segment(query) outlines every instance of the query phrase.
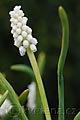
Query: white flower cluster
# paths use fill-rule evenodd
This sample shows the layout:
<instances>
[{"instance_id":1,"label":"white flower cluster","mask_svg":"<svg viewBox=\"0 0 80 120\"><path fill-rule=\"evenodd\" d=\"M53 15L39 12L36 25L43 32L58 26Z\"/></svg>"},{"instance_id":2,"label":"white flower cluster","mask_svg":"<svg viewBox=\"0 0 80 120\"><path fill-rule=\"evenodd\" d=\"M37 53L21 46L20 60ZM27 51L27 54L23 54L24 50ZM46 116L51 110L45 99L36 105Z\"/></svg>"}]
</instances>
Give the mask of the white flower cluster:
<instances>
[{"instance_id":1,"label":"white flower cluster","mask_svg":"<svg viewBox=\"0 0 80 120\"><path fill-rule=\"evenodd\" d=\"M11 17L11 19L10 20L12 29L11 32L13 34L14 40L14 45L19 48L20 55L23 56L24 56L27 48L30 47L30 48L32 52L36 52L37 51L36 44L38 43L36 37L35 39L32 35L32 29L28 26L26 25L28 20L28 18L23 16L25 15L24 14L22 10L20 10L21 8L21 6L15 6L12 12L11 10L9 13Z\"/></svg>"},{"instance_id":2,"label":"white flower cluster","mask_svg":"<svg viewBox=\"0 0 80 120\"><path fill-rule=\"evenodd\" d=\"M0 116L2 116L6 114L11 110L12 106L9 100L7 98L1 106L0 109ZM1 93L0 95L0 99L2 97Z\"/></svg>"},{"instance_id":3,"label":"white flower cluster","mask_svg":"<svg viewBox=\"0 0 80 120\"><path fill-rule=\"evenodd\" d=\"M29 91L28 100L27 106L30 110L34 110L36 107L36 102L35 104L36 100L36 86L35 82L33 82L29 85L28 86Z\"/></svg>"}]
</instances>

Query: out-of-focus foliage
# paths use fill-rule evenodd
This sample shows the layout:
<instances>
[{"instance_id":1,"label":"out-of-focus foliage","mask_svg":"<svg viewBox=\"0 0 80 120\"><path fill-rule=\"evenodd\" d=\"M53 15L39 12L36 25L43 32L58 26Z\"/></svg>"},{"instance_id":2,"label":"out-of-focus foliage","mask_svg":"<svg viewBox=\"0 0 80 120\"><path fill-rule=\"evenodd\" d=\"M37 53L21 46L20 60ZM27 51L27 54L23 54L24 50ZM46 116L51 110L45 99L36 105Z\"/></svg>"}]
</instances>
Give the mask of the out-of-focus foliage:
<instances>
[{"instance_id":1,"label":"out-of-focus foliage","mask_svg":"<svg viewBox=\"0 0 80 120\"><path fill-rule=\"evenodd\" d=\"M37 57L38 53L42 51L46 53L47 57L46 58L46 63L44 72L43 76L43 80L47 95L53 120L56 120L57 116L57 106L58 101L57 94L57 64L60 51L61 39L61 25L60 20L58 14L58 7L59 5L63 5L63 6L67 12L69 18L70 28L70 41L69 50L66 62L64 71L65 87L65 105L66 119L71 120L80 109L80 86L80 75L79 77L80 71L80 53L79 55L80 47L80 1L78 0L60 0L62 1L56 0L0 0L0 71L4 73L6 73L5 74L9 81L13 86L18 94L25 88L27 88L27 85L30 81L30 77L25 75L24 73L12 72L11 73L10 66L13 64L25 64L30 65L29 61L27 56L21 57L20 56L16 47L14 47L13 42L13 38L11 34L10 33L10 25L8 12L12 10L15 5L21 5L23 10L25 14L29 19L27 24L33 28L33 32L34 36L38 39L39 43L38 44L38 51L36 54ZM27 79L27 84L26 82Z\"/></svg>"}]
</instances>

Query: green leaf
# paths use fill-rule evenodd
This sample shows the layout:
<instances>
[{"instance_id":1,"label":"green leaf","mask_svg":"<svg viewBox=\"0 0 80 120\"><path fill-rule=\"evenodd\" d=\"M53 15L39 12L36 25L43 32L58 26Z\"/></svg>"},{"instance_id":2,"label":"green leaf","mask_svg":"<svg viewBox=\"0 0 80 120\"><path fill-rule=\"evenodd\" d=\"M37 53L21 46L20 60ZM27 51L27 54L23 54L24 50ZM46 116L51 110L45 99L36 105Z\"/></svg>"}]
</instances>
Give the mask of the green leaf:
<instances>
[{"instance_id":1,"label":"green leaf","mask_svg":"<svg viewBox=\"0 0 80 120\"><path fill-rule=\"evenodd\" d=\"M64 66L67 55L69 43L69 25L68 18L66 12L62 6L60 6L59 9L59 16L61 21L62 27L62 37L61 50L58 62L57 72L58 78L58 100L59 106L57 107L61 109L57 109L59 110L58 119L60 120L64 120L65 116L66 115L62 113L64 113L64 81L63 74Z\"/></svg>"},{"instance_id":2,"label":"green leaf","mask_svg":"<svg viewBox=\"0 0 80 120\"><path fill-rule=\"evenodd\" d=\"M21 105L24 105L26 101L26 99L29 93L29 90L27 89L23 91L18 98Z\"/></svg>"},{"instance_id":3,"label":"green leaf","mask_svg":"<svg viewBox=\"0 0 80 120\"><path fill-rule=\"evenodd\" d=\"M24 72L28 74L32 77L34 77L34 75L33 71L29 66L21 64L15 64L17 65L12 65L11 68L11 70L19 71Z\"/></svg>"},{"instance_id":4,"label":"green leaf","mask_svg":"<svg viewBox=\"0 0 80 120\"><path fill-rule=\"evenodd\" d=\"M74 120L80 120L80 112L75 116Z\"/></svg>"},{"instance_id":5,"label":"green leaf","mask_svg":"<svg viewBox=\"0 0 80 120\"><path fill-rule=\"evenodd\" d=\"M1 106L7 97L8 93L8 90L6 90L6 91L2 96L0 99L0 106Z\"/></svg>"},{"instance_id":6,"label":"green leaf","mask_svg":"<svg viewBox=\"0 0 80 120\"><path fill-rule=\"evenodd\" d=\"M12 86L9 84L9 82L4 78L4 76L0 73L0 83L2 87L4 90L8 90L8 96L13 106L13 105L16 112L16 116L17 114L19 115L19 116L21 120L28 120L28 119L23 109L22 109L22 106L20 104L18 100L18 98L13 88L12 88ZM19 113L19 114L18 114Z\"/></svg>"}]
</instances>

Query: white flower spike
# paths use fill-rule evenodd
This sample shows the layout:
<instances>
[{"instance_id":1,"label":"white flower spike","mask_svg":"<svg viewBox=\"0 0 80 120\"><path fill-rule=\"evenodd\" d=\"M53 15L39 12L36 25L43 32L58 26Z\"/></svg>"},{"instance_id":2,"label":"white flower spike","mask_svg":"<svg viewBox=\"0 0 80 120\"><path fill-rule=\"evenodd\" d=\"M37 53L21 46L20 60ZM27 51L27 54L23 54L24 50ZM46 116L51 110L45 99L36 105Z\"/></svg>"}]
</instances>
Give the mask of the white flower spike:
<instances>
[{"instance_id":1,"label":"white flower spike","mask_svg":"<svg viewBox=\"0 0 80 120\"><path fill-rule=\"evenodd\" d=\"M29 85L28 86L29 92L28 99L27 106L29 110L34 110L36 107L36 86L35 82L33 82Z\"/></svg>"},{"instance_id":2,"label":"white flower spike","mask_svg":"<svg viewBox=\"0 0 80 120\"><path fill-rule=\"evenodd\" d=\"M32 52L36 52L37 50L36 46L38 42L37 39L32 36L32 29L28 26L26 25L28 20L28 18L24 16L24 14L22 10L21 11L21 6L15 6L12 12L11 10L9 13L11 18L10 20L12 29L11 32L13 35L14 41L14 45L19 48L20 55L23 56L25 55L27 47L28 48L29 47L30 48Z\"/></svg>"}]
</instances>

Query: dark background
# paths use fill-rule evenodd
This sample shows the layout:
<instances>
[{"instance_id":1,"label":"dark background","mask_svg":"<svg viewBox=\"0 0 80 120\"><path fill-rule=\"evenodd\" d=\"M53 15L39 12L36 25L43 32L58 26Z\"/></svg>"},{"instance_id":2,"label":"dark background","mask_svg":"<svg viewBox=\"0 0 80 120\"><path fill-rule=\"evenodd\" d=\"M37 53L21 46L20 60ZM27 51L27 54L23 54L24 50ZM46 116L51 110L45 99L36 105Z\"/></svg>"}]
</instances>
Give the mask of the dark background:
<instances>
[{"instance_id":1,"label":"dark background","mask_svg":"<svg viewBox=\"0 0 80 120\"><path fill-rule=\"evenodd\" d=\"M10 70L10 66L14 64L23 64L30 65L27 55L23 57L20 56L18 50L13 44L13 39L11 34L10 33L11 28L10 27L10 20L9 11L11 11L15 5L21 5L23 10L25 14L28 18L28 24L33 30L33 36L35 36L38 40L39 41L38 46L37 44L38 50L36 54L36 58L40 52L44 52L46 55L46 63L43 76L43 80L50 108L53 120L56 120L57 118L58 97L57 90L57 65L60 51L61 43L61 26L60 19L58 13L58 6L61 5L64 7L68 15L70 28L70 36L69 49L68 53L64 70L65 93L65 104L66 120L72 120L77 113L80 109L80 75L80 25L80 0L29 0L0 0L0 71L3 72L8 80L14 88L17 93L18 94L19 94L26 88L28 83L29 83L29 76L27 76L23 73L18 72L14 72Z\"/></svg>"}]
</instances>

